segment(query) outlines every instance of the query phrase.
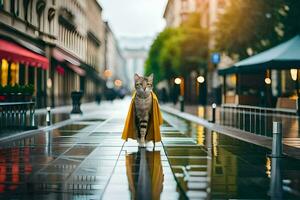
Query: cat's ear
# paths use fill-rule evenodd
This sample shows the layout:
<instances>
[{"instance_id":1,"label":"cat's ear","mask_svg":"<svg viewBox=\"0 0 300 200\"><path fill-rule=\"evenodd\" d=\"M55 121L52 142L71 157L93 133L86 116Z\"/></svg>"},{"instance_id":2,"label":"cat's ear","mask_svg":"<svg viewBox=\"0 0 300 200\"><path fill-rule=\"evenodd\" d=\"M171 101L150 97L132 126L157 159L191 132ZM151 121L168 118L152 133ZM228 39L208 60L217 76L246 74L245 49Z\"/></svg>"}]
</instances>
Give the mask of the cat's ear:
<instances>
[{"instance_id":1,"label":"cat's ear","mask_svg":"<svg viewBox=\"0 0 300 200\"><path fill-rule=\"evenodd\" d=\"M149 77L148 75L148 80L152 82L153 82L153 76L154 78L153 72Z\"/></svg>"},{"instance_id":2,"label":"cat's ear","mask_svg":"<svg viewBox=\"0 0 300 200\"><path fill-rule=\"evenodd\" d=\"M135 72L134 79L136 81L140 78L138 74L136 73Z\"/></svg>"}]
</instances>

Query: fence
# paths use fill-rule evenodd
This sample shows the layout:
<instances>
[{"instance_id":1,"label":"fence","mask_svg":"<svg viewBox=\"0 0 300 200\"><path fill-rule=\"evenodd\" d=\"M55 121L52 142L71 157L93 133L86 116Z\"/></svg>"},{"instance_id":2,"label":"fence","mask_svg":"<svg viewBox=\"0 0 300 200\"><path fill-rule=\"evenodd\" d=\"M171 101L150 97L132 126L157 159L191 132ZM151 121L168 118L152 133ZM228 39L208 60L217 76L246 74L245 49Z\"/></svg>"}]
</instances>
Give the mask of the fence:
<instances>
[{"instance_id":1,"label":"fence","mask_svg":"<svg viewBox=\"0 0 300 200\"><path fill-rule=\"evenodd\" d=\"M3 103L0 103L0 132L4 130L26 129L34 128L35 126L35 102L7 102Z\"/></svg>"},{"instance_id":2,"label":"fence","mask_svg":"<svg viewBox=\"0 0 300 200\"><path fill-rule=\"evenodd\" d=\"M239 105L225 104L221 106L220 113L220 119L219 123L222 125L233 127L249 132L270 137L272 136L272 121L280 121L284 124L284 129L293 128L299 130L299 124L298 117L295 110L287 109L279 109L260 107Z\"/></svg>"}]
</instances>

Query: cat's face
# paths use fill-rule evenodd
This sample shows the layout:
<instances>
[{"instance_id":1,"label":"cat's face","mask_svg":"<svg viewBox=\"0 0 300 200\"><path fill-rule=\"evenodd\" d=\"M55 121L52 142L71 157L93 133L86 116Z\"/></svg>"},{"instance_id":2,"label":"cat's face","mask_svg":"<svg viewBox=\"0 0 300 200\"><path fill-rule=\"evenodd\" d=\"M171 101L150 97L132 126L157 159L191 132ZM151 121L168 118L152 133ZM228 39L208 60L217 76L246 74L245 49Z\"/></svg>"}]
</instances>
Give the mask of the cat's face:
<instances>
[{"instance_id":1,"label":"cat's face","mask_svg":"<svg viewBox=\"0 0 300 200\"><path fill-rule=\"evenodd\" d=\"M153 74L147 77L140 76L137 74L135 74L134 77L135 83L135 87L136 91L139 96L145 96L147 97L149 95L153 88Z\"/></svg>"}]
</instances>

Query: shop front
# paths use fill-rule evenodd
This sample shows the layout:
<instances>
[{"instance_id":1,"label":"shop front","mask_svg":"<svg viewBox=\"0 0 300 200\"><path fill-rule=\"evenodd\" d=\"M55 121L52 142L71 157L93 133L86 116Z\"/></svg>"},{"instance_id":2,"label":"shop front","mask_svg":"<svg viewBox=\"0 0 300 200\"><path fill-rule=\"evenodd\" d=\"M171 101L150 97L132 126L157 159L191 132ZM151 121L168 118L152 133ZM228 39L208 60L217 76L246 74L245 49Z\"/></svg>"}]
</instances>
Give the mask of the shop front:
<instances>
[{"instance_id":1,"label":"shop front","mask_svg":"<svg viewBox=\"0 0 300 200\"><path fill-rule=\"evenodd\" d=\"M299 88L300 50L300 35L298 35L293 38L279 45L261 53L248 58L239 62L228 68L219 70L219 75L223 76L223 100L222 104L247 105L262 107L269 107L279 109L299 110Z\"/></svg>"},{"instance_id":2,"label":"shop front","mask_svg":"<svg viewBox=\"0 0 300 200\"><path fill-rule=\"evenodd\" d=\"M0 80L1 90L0 92L2 97L0 101L21 101L22 99L7 98L11 93L16 94L21 94L26 92L26 88L32 88L33 96L36 97L36 102L38 107L44 107L46 104L46 71L49 67L49 62L47 58L43 55L34 52L20 45L13 41L0 38Z\"/></svg>"}]
</instances>

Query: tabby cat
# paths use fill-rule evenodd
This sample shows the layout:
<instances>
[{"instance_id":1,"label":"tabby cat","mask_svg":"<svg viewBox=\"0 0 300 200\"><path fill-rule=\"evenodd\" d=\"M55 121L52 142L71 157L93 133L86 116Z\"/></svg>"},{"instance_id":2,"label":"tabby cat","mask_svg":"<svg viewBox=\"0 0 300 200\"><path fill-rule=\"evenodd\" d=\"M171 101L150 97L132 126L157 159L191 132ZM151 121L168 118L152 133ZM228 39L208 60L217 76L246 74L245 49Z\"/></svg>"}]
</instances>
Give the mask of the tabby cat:
<instances>
[{"instance_id":1,"label":"tabby cat","mask_svg":"<svg viewBox=\"0 0 300 200\"><path fill-rule=\"evenodd\" d=\"M135 74L134 77L135 83L136 95L134 100L135 114L135 122L137 133L139 146L141 147L145 147L145 139L147 132L148 122L150 118L150 114L152 107L152 99L151 92L153 88L153 74L147 77L143 77L138 75L139 74Z\"/></svg>"}]
</instances>

